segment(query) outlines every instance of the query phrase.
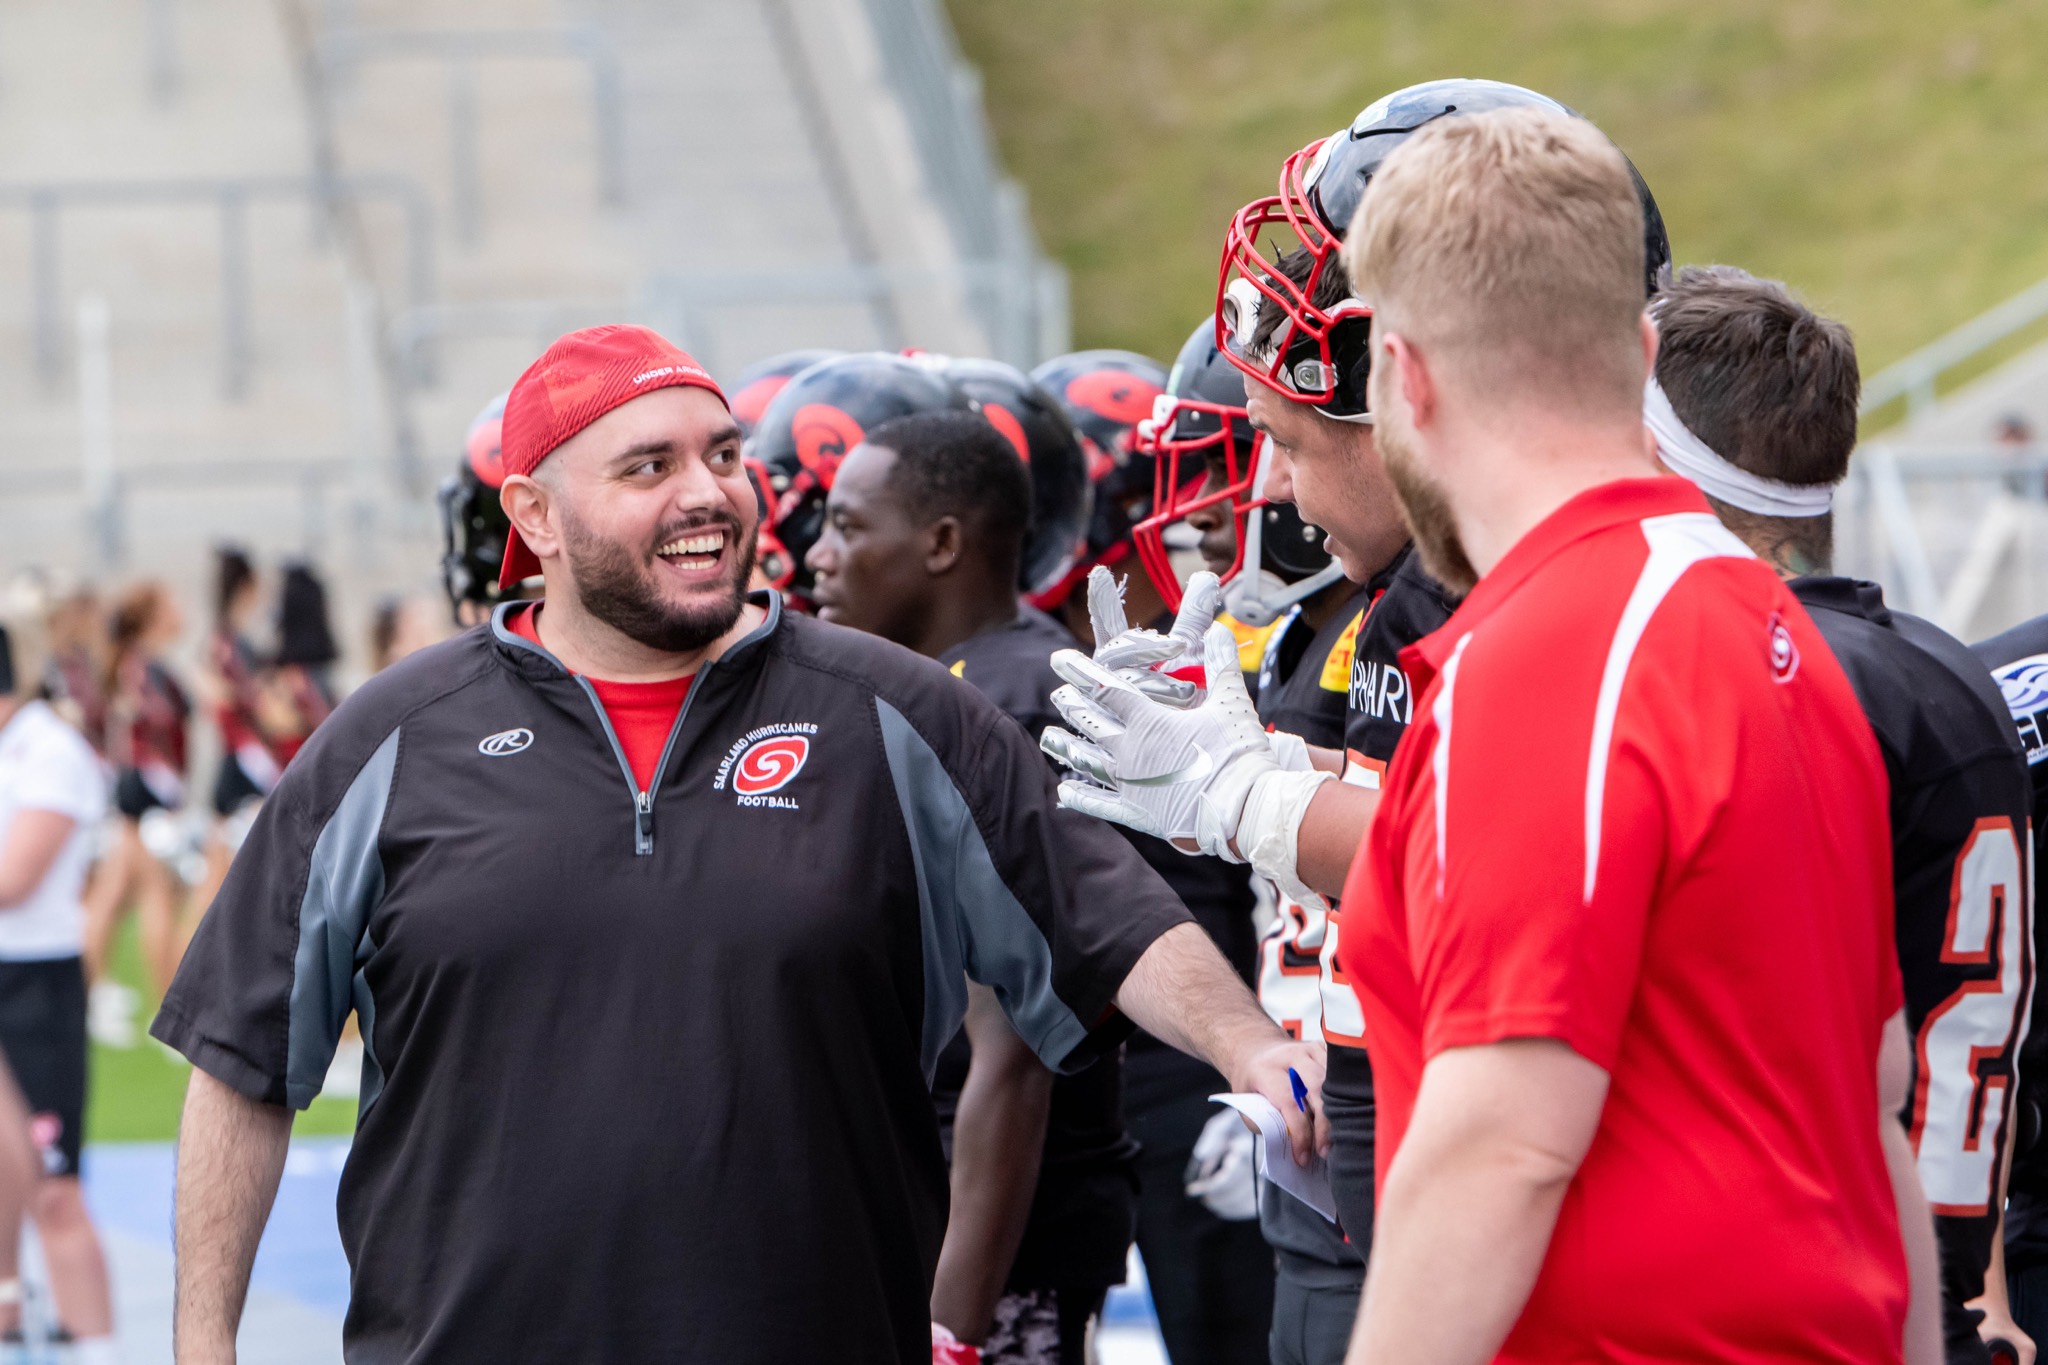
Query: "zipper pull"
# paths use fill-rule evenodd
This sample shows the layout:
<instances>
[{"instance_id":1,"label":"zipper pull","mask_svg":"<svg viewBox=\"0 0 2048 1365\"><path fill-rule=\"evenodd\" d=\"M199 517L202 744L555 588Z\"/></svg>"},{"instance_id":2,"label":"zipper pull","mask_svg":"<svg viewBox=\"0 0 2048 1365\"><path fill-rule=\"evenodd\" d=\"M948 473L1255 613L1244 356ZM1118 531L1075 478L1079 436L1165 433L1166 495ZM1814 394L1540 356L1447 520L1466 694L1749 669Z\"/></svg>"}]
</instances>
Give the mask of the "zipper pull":
<instances>
[{"instance_id":1,"label":"zipper pull","mask_svg":"<svg viewBox=\"0 0 2048 1365\"><path fill-rule=\"evenodd\" d=\"M637 791L636 796L636 854L643 856L650 854L652 850L652 805L651 794L647 791Z\"/></svg>"}]
</instances>

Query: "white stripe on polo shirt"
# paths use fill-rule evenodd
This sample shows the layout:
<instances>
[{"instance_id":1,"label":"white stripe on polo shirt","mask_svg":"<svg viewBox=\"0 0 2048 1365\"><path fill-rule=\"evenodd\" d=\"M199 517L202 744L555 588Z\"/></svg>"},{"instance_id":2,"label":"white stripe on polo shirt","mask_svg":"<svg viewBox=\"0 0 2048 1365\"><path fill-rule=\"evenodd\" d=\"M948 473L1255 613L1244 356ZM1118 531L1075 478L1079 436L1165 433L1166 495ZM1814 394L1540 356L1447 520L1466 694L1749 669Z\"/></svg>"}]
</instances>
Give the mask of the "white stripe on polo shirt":
<instances>
[{"instance_id":1,"label":"white stripe on polo shirt","mask_svg":"<svg viewBox=\"0 0 2048 1365\"><path fill-rule=\"evenodd\" d=\"M1640 524L1650 550L1612 636L1597 696L1584 797L1585 821L1585 903L1591 903L1596 888L1607 775L1620 697L1628 669L1651 618L1689 567L1704 560L1723 557L1755 558L1749 548L1710 514L1692 512L1645 518ZM1442 850L1442 814L1439 806L1439 858ZM1445 697L1450 692L1447 675Z\"/></svg>"},{"instance_id":2,"label":"white stripe on polo shirt","mask_svg":"<svg viewBox=\"0 0 2048 1365\"><path fill-rule=\"evenodd\" d=\"M1445 895L1449 760L1454 690L1459 664L1471 637L1469 632L1458 640L1443 669L1443 685L1431 711L1438 732L1432 758L1436 788L1434 804L1436 843L1437 894L1440 901Z\"/></svg>"}]
</instances>

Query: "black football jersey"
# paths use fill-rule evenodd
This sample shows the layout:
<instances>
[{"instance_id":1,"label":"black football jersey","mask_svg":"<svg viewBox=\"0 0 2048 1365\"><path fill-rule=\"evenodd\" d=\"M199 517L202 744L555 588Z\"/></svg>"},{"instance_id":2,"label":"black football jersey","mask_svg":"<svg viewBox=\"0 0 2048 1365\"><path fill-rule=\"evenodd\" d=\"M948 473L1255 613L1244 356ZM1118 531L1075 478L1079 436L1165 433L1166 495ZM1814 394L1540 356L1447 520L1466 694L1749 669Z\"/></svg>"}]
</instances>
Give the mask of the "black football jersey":
<instances>
[{"instance_id":1,"label":"black football jersey","mask_svg":"<svg viewBox=\"0 0 2048 1365\"><path fill-rule=\"evenodd\" d=\"M1135 1219L1135 1159L1138 1148L1123 1124L1123 1058L1112 1052L1085 1070L1054 1079L1038 1189L1009 1282L1014 1289L1033 1289L1061 1283L1111 1284L1120 1278ZM1047 725L1061 722L1049 694L1063 681L1050 669L1050 656L1058 649L1079 647L1072 635L1048 615L1024 605L1011 624L970 637L938 659L1024 728L1035 743ZM952 1122L972 1054L963 1029L942 1053L934 1074L933 1097L948 1158L952 1149Z\"/></svg>"},{"instance_id":2,"label":"black football jersey","mask_svg":"<svg viewBox=\"0 0 2048 1365\"><path fill-rule=\"evenodd\" d=\"M1266 641L1255 691L1259 716L1269 729L1298 735L1313 747L1343 750L1355 643L1372 596L1370 586L1354 586L1348 597L1319 629L1310 624L1299 606L1292 609Z\"/></svg>"},{"instance_id":3,"label":"black football jersey","mask_svg":"<svg viewBox=\"0 0 2048 1365\"><path fill-rule=\"evenodd\" d=\"M1877 738L1889 776L1897 943L1916 1067L1905 1121L1941 1241L1944 1312L1952 1359L1976 1339L1961 1305L1981 1292L1999 1212L1998 1193L2019 1048L2026 1026L2033 985L2029 876L2031 789L2018 737L1980 662L1966 647L1926 621L1887 608L1876 584L1816 575L1790 583L1844 669Z\"/></svg>"},{"instance_id":4,"label":"black football jersey","mask_svg":"<svg viewBox=\"0 0 2048 1365\"><path fill-rule=\"evenodd\" d=\"M2048 1022L2037 1008L2021 1056L2020 1102L2015 1117L2015 1147L2006 1215L2006 1255L2009 1272L2048 1264L2048 1140L2044 1140L2044 1112L2048 1112ZM2048 760L2048 616L2040 616L1974 646L1974 653L1988 668L2017 727L2029 768L2035 809L2032 868L2037 869L2048 850ZM2038 885L2035 904L2037 931L2041 909Z\"/></svg>"},{"instance_id":5,"label":"black football jersey","mask_svg":"<svg viewBox=\"0 0 2048 1365\"><path fill-rule=\"evenodd\" d=\"M1352 656L1345 728L1346 780L1377 788L1399 740L1412 719L1414 691L1399 661L1400 651L1446 624L1458 600L1426 573L1411 544L1366 585L1371 607L1358 632Z\"/></svg>"}]
</instances>

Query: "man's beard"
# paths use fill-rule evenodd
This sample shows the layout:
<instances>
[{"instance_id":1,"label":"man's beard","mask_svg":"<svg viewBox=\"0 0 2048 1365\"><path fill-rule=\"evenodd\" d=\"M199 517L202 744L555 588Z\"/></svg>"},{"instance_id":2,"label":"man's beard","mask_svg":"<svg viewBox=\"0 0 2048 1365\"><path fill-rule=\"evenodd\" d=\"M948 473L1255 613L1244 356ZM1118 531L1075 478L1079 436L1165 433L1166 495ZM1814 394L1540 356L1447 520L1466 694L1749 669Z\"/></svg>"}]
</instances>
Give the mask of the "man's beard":
<instances>
[{"instance_id":1,"label":"man's beard","mask_svg":"<svg viewBox=\"0 0 2048 1365\"><path fill-rule=\"evenodd\" d=\"M1457 531L1455 519L1443 489L1422 467L1409 431L1398 419L1390 420L1390 409L1382 406L1375 431L1378 448L1425 570L1450 592L1461 597L1471 590L1478 578Z\"/></svg>"},{"instance_id":2,"label":"man's beard","mask_svg":"<svg viewBox=\"0 0 2048 1365\"><path fill-rule=\"evenodd\" d=\"M562 509L564 550L580 602L589 614L646 647L666 653L683 654L702 650L730 631L742 614L754 559L755 543L731 514L704 516L663 527L652 544L663 545L681 536L714 528L724 529L734 565L727 593L679 607L664 601L655 583L652 548L638 557L622 543L595 536L565 505Z\"/></svg>"}]
</instances>

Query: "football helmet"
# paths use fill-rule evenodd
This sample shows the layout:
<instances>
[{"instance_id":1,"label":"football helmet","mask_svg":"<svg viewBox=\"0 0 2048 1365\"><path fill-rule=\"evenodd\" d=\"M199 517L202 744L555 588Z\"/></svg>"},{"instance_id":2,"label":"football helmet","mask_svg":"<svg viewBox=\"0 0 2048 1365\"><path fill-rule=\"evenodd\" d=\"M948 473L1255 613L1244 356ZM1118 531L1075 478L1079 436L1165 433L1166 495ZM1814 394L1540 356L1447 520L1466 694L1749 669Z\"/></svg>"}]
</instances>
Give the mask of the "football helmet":
<instances>
[{"instance_id":1,"label":"football helmet","mask_svg":"<svg viewBox=\"0 0 2048 1365\"><path fill-rule=\"evenodd\" d=\"M1025 373L1003 362L984 359L943 358L939 363L943 373L970 399L1027 464L1031 474L1032 508L1020 562L1020 589L1032 594L1061 580L1080 556L1092 498L1087 462L1078 436L1061 405Z\"/></svg>"},{"instance_id":2,"label":"football helmet","mask_svg":"<svg viewBox=\"0 0 2048 1365\"><path fill-rule=\"evenodd\" d=\"M790 351L760 360L741 371L728 391L730 411L744 434L750 434L774 397L796 375L813 364L845 354L839 350L814 348Z\"/></svg>"},{"instance_id":3,"label":"football helmet","mask_svg":"<svg viewBox=\"0 0 2048 1365\"><path fill-rule=\"evenodd\" d=\"M1073 353L1044 362L1031 372L1031 378L1061 405L1080 439L1093 496L1085 533L1074 560L1063 575L1030 595L1033 604L1047 611L1059 607L1097 564L1114 567L1133 552L1132 528L1150 514L1155 482L1152 457L1132 448L1136 424L1148 418L1168 379L1165 369L1148 357L1121 350L1093 350Z\"/></svg>"},{"instance_id":4,"label":"football helmet","mask_svg":"<svg viewBox=\"0 0 2048 1365\"><path fill-rule=\"evenodd\" d=\"M1328 416L1358 420L1366 416L1363 361L1366 353L1370 311L1362 301L1346 296L1332 307L1315 303L1326 272L1343 269L1338 252L1367 184L1387 155L1417 129L1441 117L1512 107L1544 107L1578 118L1566 105L1526 88L1489 80L1449 79L1423 83L1386 95L1363 110L1348 128L1306 145L1283 163L1277 193L1240 208L1227 230L1218 284L1216 326L1218 344L1247 376L1292 400L1316 406ZM1645 216L1646 296L1655 293L1670 269L1671 252L1662 216L1644 180L1629 163ZM1299 280L1278 270L1264 252L1270 248L1275 256L1305 252L1309 265ZM1284 320L1260 327L1261 312L1278 309Z\"/></svg>"},{"instance_id":5,"label":"football helmet","mask_svg":"<svg viewBox=\"0 0 2048 1365\"><path fill-rule=\"evenodd\" d=\"M744 454L765 472L767 498L772 510L772 532L789 565L783 586L799 598L807 596L812 580L803 559L822 531L826 498L841 462L866 432L894 418L931 410L974 410L970 400L939 366L892 353L851 353L812 364L788 381L770 402L744 447Z\"/></svg>"},{"instance_id":6,"label":"football helmet","mask_svg":"<svg viewBox=\"0 0 2048 1365\"><path fill-rule=\"evenodd\" d=\"M505 477L501 449L501 433L507 394L499 394L471 422L465 435L463 456L455 474L440 483L436 499L442 522L444 549L441 564L444 589L460 626L462 602L474 602L488 606L522 595L517 592L501 592L498 582L510 526L498 496Z\"/></svg>"},{"instance_id":7,"label":"football helmet","mask_svg":"<svg viewBox=\"0 0 2048 1365\"><path fill-rule=\"evenodd\" d=\"M1209 508L1223 508L1235 527L1236 559L1222 578L1224 612L1255 629L1273 623L1292 606L1342 578L1342 568L1324 547L1321 530L1303 522L1293 504L1267 501L1264 490L1271 459L1267 441L1251 427L1245 408L1244 377L1218 347L1213 317L1198 324L1179 352L1165 392L1156 401L1152 416L1136 428L1134 450L1150 456L1156 473L1152 509L1132 533L1141 562L1170 608L1179 609L1182 588L1169 560L1168 529Z\"/></svg>"}]
</instances>

